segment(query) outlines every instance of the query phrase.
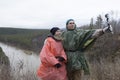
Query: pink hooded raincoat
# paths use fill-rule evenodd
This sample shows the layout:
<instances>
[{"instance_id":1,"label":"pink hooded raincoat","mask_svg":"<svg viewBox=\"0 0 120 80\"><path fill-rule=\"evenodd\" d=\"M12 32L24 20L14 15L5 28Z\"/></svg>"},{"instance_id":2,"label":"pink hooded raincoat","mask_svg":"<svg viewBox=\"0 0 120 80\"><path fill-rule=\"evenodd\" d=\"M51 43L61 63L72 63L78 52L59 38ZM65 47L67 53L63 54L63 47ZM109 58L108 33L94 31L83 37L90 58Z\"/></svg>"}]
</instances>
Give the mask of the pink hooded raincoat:
<instances>
[{"instance_id":1,"label":"pink hooded raincoat","mask_svg":"<svg viewBox=\"0 0 120 80\"><path fill-rule=\"evenodd\" d=\"M67 80L67 77L65 64L67 59L63 48L62 43L61 41L57 41L52 38L53 37L48 37L45 41L44 45L40 53L41 64L38 70L37 71L37 75L43 80ZM55 57L60 56L64 58L66 60L63 62L59 62L57 58ZM58 63L60 63L62 66L60 68L56 68L54 65Z\"/></svg>"}]
</instances>

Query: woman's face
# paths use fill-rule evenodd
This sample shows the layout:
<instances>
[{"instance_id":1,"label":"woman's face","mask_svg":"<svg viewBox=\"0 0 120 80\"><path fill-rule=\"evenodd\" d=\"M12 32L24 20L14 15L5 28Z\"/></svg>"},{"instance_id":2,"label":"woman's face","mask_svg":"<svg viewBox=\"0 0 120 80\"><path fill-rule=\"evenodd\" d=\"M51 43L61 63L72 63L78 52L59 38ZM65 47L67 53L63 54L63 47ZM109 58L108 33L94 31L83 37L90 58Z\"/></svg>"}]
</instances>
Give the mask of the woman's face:
<instances>
[{"instance_id":1,"label":"woman's face","mask_svg":"<svg viewBox=\"0 0 120 80\"><path fill-rule=\"evenodd\" d=\"M55 33L55 35L61 35L62 31L61 33L61 30L57 30Z\"/></svg>"},{"instance_id":2,"label":"woman's face","mask_svg":"<svg viewBox=\"0 0 120 80\"><path fill-rule=\"evenodd\" d=\"M73 21L69 21L68 25L67 26L68 29L74 29L75 27L75 22Z\"/></svg>"}]
</instances>

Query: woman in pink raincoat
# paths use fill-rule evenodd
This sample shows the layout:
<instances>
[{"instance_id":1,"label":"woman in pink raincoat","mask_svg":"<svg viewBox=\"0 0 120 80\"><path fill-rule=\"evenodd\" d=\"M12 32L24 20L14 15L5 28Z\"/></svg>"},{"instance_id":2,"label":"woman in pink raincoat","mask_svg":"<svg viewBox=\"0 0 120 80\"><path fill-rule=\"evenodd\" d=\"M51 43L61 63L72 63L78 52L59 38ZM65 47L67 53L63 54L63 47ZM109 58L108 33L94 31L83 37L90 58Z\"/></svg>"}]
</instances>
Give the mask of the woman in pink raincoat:
<instances>
[{"instance_id":1,"label":"woman in pink raincoat","mask_svg":"<svg viewBox=\"0 0 120 80\"><path fill-rule=\"evenodd\" d=\"M50 31L52 35L47 37L47 39L46 39L43 47L40 53L41 64L38 70L37 71L37 75L38 75L40 79L45 80L67 80L66 66L65 65L67 59L62 45L61 40L62 40L61 33L60 29L57 27L53 27Z\"/></svg>"}]
</instances>

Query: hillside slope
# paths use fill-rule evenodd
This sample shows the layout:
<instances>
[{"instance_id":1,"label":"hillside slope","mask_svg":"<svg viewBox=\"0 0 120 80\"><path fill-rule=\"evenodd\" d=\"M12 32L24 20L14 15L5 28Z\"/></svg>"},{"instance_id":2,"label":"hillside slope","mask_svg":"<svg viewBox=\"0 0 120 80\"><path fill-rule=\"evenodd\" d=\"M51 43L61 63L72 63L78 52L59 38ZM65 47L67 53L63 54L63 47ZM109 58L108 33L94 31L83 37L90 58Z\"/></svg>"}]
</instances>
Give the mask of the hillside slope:
<instances>
[{"instance_id":1,"label":"hillside slope","mask_svg":"<svg viewBox=\"0 0 120 80\"><path fill-rule=\"evenodd\" d=\"M49 33L49 30L45 29L25 29L11 28L0 28L0 41L14 46L24 49L31 50L36 52L40 52L39 51L41 48L43 44L43 42L46 37Z\"/></svg>"}]
</instances>

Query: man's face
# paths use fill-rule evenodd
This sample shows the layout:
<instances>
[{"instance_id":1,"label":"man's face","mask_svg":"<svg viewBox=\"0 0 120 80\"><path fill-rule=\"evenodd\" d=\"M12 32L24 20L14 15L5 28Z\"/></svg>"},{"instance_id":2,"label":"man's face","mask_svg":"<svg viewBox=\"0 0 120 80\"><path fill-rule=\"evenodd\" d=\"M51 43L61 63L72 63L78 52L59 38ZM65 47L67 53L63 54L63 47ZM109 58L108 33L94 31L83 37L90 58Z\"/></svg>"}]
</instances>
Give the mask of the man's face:
<instances>
[{"instance_id":1,"label":"man's face","mask_svg":"<svg viewBox=\"0 0 120 80\"><path fill-rule=\"evenodd\" d=\"M75 27L75 22L73 21L69 21L68 25L67 26L68 29L74 29Z\"/></svg>"}]
</instances>

